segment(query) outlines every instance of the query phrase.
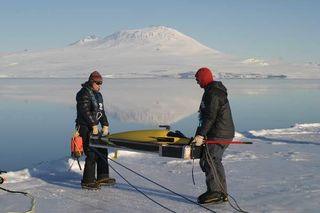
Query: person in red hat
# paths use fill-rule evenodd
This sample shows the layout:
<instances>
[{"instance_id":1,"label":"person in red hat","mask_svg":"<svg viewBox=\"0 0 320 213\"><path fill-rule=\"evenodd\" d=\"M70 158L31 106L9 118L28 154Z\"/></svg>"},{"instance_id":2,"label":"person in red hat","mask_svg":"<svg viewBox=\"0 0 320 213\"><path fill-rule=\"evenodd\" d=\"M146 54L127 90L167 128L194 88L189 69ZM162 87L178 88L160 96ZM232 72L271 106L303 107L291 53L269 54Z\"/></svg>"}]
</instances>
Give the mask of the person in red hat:
<instances>
[{"instance_id":1,"label":"person in red hat","mask_svg":"<svg viewBox=\"0 0 320 213\"><path fill-rule=\"evenodd\" d=\"M199 127L197 128L196 135L193 142L196 146L201 146L203 149L202 155L199 162L202 169L206 176L207 191L198 197L198 203L202 204L207 203L218 203L227 201L228 197L226 180L224 168L222 162L222 156L228 145L220 144L206 144L204 140L232 141L234 137L235 131L230 105L228 100L226 87L219 81L214 80L211 70L207 67L203 67L196 72L195 77L197 82L204 91L199 110Z\"/></svg>"},{"instance_id":2,"label":"person in red hat","mask_svg":"<svg viewBox=\"0 0 320 213\"><path fill-rule=\"evenodd\" d=\"M108 161L106 161L97 155L89 146L90 134L94 135L98 135L99 132L98 127L99 122L102 127L102 136L108 135L109 131L109 125L107 117L104 109L103 98L100 92L101 87L103 83L103 79L101 75L98 71L95 71L90 74L88 81L87 81L81 85L82 87L76 96L77 106L77 110L76 127L77 131L76 134L80 134L83 140L84 152L86 156L84 169L83 176L81 183L82 188L87 189L99 189L101 185L111 185L115 183L115 179L109 177L109 168ZM108 154L108 149L99 149L100 153L107 158ZM97 177L95 176L96 166L97 168Z\"/></svg>"}]
</instances>

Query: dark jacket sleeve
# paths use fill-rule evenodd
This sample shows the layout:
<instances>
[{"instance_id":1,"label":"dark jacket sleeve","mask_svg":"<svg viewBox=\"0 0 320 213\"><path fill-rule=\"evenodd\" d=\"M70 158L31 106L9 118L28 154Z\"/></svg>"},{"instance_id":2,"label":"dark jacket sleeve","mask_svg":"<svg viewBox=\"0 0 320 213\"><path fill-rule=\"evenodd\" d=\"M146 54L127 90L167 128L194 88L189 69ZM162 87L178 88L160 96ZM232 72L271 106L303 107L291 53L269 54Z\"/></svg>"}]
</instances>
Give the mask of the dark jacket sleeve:
<instances>
[{"instance_id":1,"label":"dark jacket sleeve","mask_svg":"<svg viewBox=\"0 0 320 213\"><path fill-rule=\"evenodd\" d=\"M92 106L91 99L89 94L85 89L81 89L77 95L76 97L77 105L77 113L79 113L82 119L84 119L86 123L92 126L97 125L98 123L98 122L92 110L91 111Z\"/></svg>"},{"instance_id":2,"label":"dark jacket sleeve","mask_svg":"<svg viewBox=\"0 0 320 213\"><path fill-rule=\"evenodd\" d=\"M209 93L204 95L204 100L205 107L202 112L202 123L200 128L198 132L199 135L206 136L209 131L212 127L212 126L215 122L217 118L219 107L219 98L214 95L213 93Z\"/></svg>"}]
</instances>

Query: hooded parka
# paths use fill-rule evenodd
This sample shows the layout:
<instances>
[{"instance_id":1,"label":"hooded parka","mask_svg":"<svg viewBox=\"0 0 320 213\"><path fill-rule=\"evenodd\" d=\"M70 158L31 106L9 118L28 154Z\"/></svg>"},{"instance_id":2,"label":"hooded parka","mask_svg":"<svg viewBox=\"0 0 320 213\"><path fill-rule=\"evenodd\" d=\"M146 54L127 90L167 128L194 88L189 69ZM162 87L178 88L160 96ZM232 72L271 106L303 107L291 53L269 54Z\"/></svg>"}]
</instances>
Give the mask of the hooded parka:
<instances>
[{"instance_id":1,"label":"hooded parka","mask_svg":"<svg viewBox=\"0 0 320 213\"><path fill-rule=\"evenodd\" d=\"M219 81L213 81L203 88L205 91L202 98L199 110L199 119L200 125L197 132L198 135L206 136L209 140L218 139L229 139L234 137L235 130L230 107L229 102L227 96L227 90L223 84Z\"/></svg>"}]
</instances>

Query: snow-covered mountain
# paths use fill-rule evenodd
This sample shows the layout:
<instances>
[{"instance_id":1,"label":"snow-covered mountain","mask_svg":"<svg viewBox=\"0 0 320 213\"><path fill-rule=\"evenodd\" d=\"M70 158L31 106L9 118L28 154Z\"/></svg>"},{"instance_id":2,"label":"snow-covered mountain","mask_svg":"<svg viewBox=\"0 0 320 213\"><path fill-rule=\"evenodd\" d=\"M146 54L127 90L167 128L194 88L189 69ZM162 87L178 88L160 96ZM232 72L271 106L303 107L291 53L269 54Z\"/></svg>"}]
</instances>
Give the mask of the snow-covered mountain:
<instances>
[{"instance_id":1,"label":"snow-covered mountain","mask_svg":"<svg viewBox=\"0 0 320 213\"><path fill-rule=\"evenodd\" d=\"M104 38L105 39L99 39L95 36L89 36L76 42L70 45L75 46L87 44L85 45L91 45L92 48L101 49L106 49L114 48L118 49L123 48L125 49L128 48L127 51L137 51L141 50L151 52L163 52L168 53L185 55L195 53L201 53L206 52L214 54L220 53L217 51L209 48L201 44L195 40L171 28L160 26L158 27L153 27L137 30L129 30L117 32Z\"/></svg>"},{"instance_id":2,"label":"snow-covered mountain","mask_svg":"<svg viewBox=\"0 0 320 213\"><path fill-rule=\"evenodd\" d=\"M181 33L174 29L162 26L153 26L148 28L120 31L101 39L94 35L88 36L73 43L63 48L51 49L40 51L27 51L12 53L0 54L0 78L26 78L35 77L46 78L59 77L64 78L87 77L90 72L94 70L99 70L105 77L114 78L161 78L165 77L180 78L186 78L191 77L198 68L204 66L210 67L214 70L217 77L224 78L270 78L278 77L285 78L316 78L320 79L320 67L309 63L303 64L291 64L280 61L269 61L252 57L242 58L228 55L214 49L209 48L190 37Z\"/></svg>"}]
</instances>

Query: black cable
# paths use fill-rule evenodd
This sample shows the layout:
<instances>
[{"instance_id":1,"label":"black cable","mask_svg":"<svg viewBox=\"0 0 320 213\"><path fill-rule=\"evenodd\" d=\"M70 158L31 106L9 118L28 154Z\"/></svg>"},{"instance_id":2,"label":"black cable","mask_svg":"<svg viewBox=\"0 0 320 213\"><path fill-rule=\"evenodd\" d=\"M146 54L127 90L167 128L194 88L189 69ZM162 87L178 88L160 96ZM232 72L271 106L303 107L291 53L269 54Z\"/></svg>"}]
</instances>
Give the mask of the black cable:
<instances>
[{"instance_id":1,"label":"black cable","mask_svg":"<svg viewBox=\"0 0 320 213\"><path fill-rule=\"evenodd\" d=\"M181 197L186 200L207 210L213 213L217 213L211 209L196 202L186 197L171 190L165 187L150 179L142 175L127 167L119 163L108 157L108 159L122 167L143 178L156 185L180 197ZM96 152L98 152L100 151L98 151L95 149ZM100 157L102 155L99 153Z\"/></svg>"},{"instance_id":2,"label":"black cable","mask_svg":"<svg viewBox=\"0 0 320 213\"><path fill-rule=\"evenodd\" d=\"M171 212L176 212L172 210L158 202L153 199L147 195L135 186L132 184L124 177L113 167L109 164L110 168L115 172L124 180L132 187L147 198L153 202L157 204L167 210Z\"/></svg>"},{"instance_id":3,"label":"black cable","mask_svg":"<svg viewBox=\"0 0 320 213\"><path fill-rule=\"evenodd\" d=\"M79 157L76 158L80 171L81 170L82 170L79 160Z\"/></svg>"},{"instance_id":4,"label":"black cable","mask_svg":"<svg viewBox=\"0 0 320 213\"><path fill-rule=\"evenodd\" d=\"M208 145L206 143L205 147L206 147L205 155L210 166L213 171L214 178L216 179L220 186L220 187L225 195L229 196L235 203L237 207L237 208L228 200L229 205L234 209L239 212L245 213L249 213L249 212L242 210L240 206L238 204L235 198L226 192L225 188L224 187L218 174L217 175L217 170L212 160L212 158L209 151Z\"/></svg>"},{"instance_id":5,"label":"black cable","mask_svg":"<svg viewBox=\"0 0 320 213\"><path fill-rule=\"evenodd\" d=\"M68 172L70 171L72 167L75 162L75 160L73 160L73 161L69 167Z\"/></svg>"},{"instance_id":6,"label":"black cable","mask_svg":"<svg viewBox=\"0 0 320 213\"><path fill-rule=\"evenodd\" d=\"M195 159L193 154L194 150L194 143L192 143L192 140L194 139L191 138L190 142L189 142L191 150L192 164L192 177L193 185L195 185L194 170L194 159Z\"/></svg>"},{"instance_id":7,"label":"black cable","mask_svg":"<svg viewBox=\"0 0 320 213\"><path fill-rule=\"evenodd\" d=\"M26 192L19 191L15 191L11 190L1 187L0 188L0 189L10 193L13 193L22 194L30 198L31 199L31 203L32 205L30 210L24 212L29 213L34 212L35 205L35 201L34 197L30 194Z\"/></svg>"},{"instance_id":8,"label":"black cable","mask_svg":"<svg viewBox=\"0 0 320 213\"><path fill-rule=\"evenodd\" d=\"M124 180L132 187L147 198L148 199L165 209L169 211L170 212L171 212L175 213L176 212L172 210L158 202L153 199L140 190L132 184L115 169L115 168L110 165L109 165L111 169L115 172ZM99 151L92 147L91 147L93 151L94 151L98 154L101 159L105 161L105 163L108 163L106 157L102 155Z\"/></svg>"},{"instance_id":9,"label":"black cable","mask_svg":"<svg viewBox=\"0 0 320 213\"><path fill-rule=\"evenodd\" d=\"M168 188L167 188L156 182L142 175L127 167L123 165L118 162L115 161L108 157L108 159L117 164L128 170L141 177L144 179L145 179L154 184L180 197L181 197L186 200L203 208L213 213L215 213L216 212L212 210L186 197L173 191Z\"/></svg>"},{"instance_id":10,"label":"black cable","mask_svg":"<svg viewBox=\"0 0 320 213\"><path fill-rule=\"evenodd\" d=\"M14 191L7 189L6 189L2 187L0 187L1 190L11 193L17 193L25 195L29 194L28 193L20 191Z\"/></svg>"},{"instance_id":11,"label":"black cable","mask_svg":"<svg viewBox=\"0 0 320 213\"><path fill-rule=\"evenodd\" d=\"M194 158L192 158L192 177L193 185L195 185L194 172Z\"/></svg>"}]
</instances>

